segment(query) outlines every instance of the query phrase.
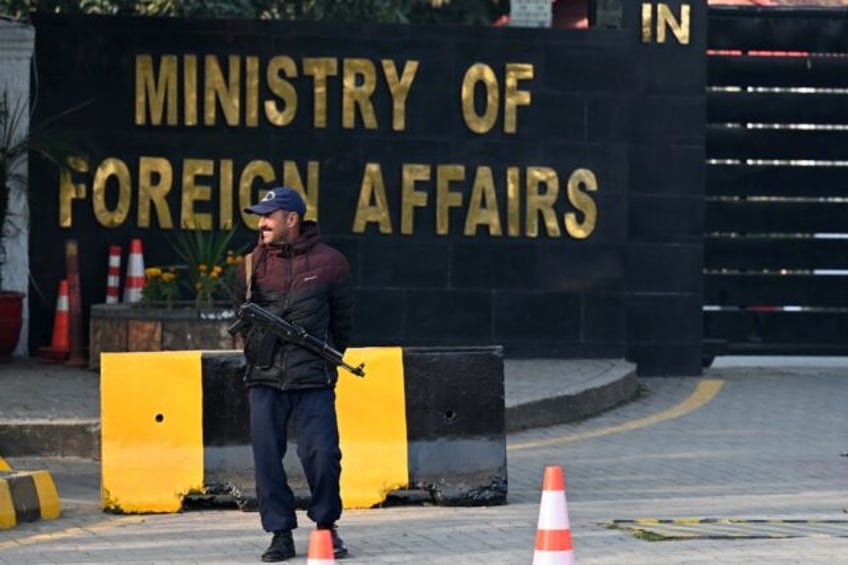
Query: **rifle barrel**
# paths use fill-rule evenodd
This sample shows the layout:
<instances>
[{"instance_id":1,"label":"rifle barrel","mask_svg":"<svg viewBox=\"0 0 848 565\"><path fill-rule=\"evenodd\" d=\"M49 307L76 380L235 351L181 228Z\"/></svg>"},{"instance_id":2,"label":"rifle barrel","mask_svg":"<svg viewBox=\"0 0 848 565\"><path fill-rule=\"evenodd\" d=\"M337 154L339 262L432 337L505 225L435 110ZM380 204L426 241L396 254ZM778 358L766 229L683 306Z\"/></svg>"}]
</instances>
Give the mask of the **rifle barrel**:
<instances>
[{"instance_id":1,"label":"rifle barrel","mask_svg":"<svg viewBox=\"0 0 848 565\"><path fill-rule=\"evenodd\" d=\"M365 377L364 363L360 363L356 368L344 361L342 353L332 347L325 341L317 338L307 332L305 328L284 319L254 303L246 303L239 308L237 316L240 320L256 322L264 326L284 339L313 351L326 360L345 369L355 375L361 377Z\"/></svg>"}]
</instances>

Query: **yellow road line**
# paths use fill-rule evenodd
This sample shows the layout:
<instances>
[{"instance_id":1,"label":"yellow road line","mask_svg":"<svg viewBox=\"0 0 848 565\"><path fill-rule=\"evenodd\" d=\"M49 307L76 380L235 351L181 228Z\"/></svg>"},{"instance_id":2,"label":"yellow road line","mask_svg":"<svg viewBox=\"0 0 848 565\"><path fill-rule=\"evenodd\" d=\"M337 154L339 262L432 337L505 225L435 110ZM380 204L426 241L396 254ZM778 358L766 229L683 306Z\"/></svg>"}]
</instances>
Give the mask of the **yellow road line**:
<instances>
[{"instance_id":1,"label":"yellow road line","mask_svg":"<svg viewBox=\"0 0 848 565\"><path fill-rule=\"evenodd\" d=\"M595 438L607 435L635 430L680 417L690 413L710 402L719 392L724 384L724 380L714 379L705 379L700 381L693 393L681 403L667 410L649 416L613 426L579 433L575 433L562 436L531 441L509 444L506 450L511 451L544 447Z\"/></svg>"},{"instance_id":2,"label":"yellow road line","mask_svg":"<svg viewBox=\"0 0 848 565\"><path fill-rule=\"evenodd\" d=\"M17 547L41 543L45 543L104 531L124 524L135 523L143 523L147 517L136 515L134 516L125 516L117 517L104 521L84 526L76 526L55 532L38 534L27 537L4 542L0 542L0 551Z\"/></svg>"}]
</instances>

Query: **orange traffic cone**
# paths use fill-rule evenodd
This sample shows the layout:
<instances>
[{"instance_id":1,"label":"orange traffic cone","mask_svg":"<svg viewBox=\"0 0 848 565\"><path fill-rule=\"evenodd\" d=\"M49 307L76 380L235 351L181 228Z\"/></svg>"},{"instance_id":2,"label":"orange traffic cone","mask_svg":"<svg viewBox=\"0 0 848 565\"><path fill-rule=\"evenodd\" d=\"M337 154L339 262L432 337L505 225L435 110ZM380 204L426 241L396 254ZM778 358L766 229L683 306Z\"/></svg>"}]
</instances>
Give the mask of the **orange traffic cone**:
<instances>
[{"instance_id":1,"label":"orange traffic cone","mask_svg":"<svg viewBox=\"0 0 848 565\"><path fill-rule=\"evenodd\" d=\"M124 291L124 303L131 303L139 302L142 297L142 290L145 284L144 263L142 249L142 241L138 238L133 238L130 243L130 249L128 261L126 281Z\"/></svg>"},{"instance_id":2,"label":"orange traffic cone","mask_svg":"<svg viewBox=\"0 0 848 565\"><path fill-rule=\"evenodd\" d=\"M533 565L571 565L575 564L566 500L564 474L561 466L547 466L545 470L539 516L535 551Z\"/></svg>"},{"instance_id":3,"label":"orange traffic cone","mask_svg":"<svg viewBox=\"0 0 848 565\"><path fill-rule=\"evenodd\" d=\"M335 565L336 561L334 556L334 552L332 538L330 530L324 529L316 529L311 532L308 553L307 565Z\"/></svg>"},{"instance_id":4,"label":"orange traffic cone","mask_svg":"<svg viewBox=\"0 0 848 565\"><path fill-rule=\"evenodd\" d=\"M62 279L59 285L59 292L57 297L51 345L40 347L39 350L44 362L59 361L63 361L68 357L70 349L69 338L70 340L69 313L69 287L67 279Z\"/></svg>"},{"instance_id":5,"label":"orange traffic cone","mask_svg":"<svg viewBox=\"0 0 848 565\"><path fill-rule=\"evenodd\" d=\"M118 245L110 245L109 252L107 279L106 304L119 303L120 268L121 260L121 247Z\"/></svg>"}]
</instances>

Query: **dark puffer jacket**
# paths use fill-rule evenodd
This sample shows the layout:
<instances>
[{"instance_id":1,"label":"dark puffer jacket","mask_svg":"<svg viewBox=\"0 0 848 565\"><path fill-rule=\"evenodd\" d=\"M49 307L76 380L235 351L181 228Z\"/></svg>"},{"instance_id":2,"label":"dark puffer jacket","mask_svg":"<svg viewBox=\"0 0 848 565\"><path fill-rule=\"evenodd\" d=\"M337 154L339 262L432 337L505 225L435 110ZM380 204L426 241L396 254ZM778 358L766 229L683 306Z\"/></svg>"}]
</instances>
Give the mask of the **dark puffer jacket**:
<instances>
[{"instance_id":1,"label":"dark puffer jacket","mask_svg":"<svg viewBox=\"0 0 848 565\"><path fill-rule=\"evenodd\" d=\"M339 251L321 242L320 232L316 223L309 221L303 224L301 235L294 243L268 246L258 246L251 252L252 258L251 301L279 316L306 329L310 334L327 342L342 353L348 347L352 328L353 308L353 288L349 263ZM283 389L311 388L334 386L337 379L337 370L316 354L300 346L269 337L258 328L251 328L247 336L245 350L247 365L245 379L247 386L268 385Z\"/></svg>"}]
</instances>

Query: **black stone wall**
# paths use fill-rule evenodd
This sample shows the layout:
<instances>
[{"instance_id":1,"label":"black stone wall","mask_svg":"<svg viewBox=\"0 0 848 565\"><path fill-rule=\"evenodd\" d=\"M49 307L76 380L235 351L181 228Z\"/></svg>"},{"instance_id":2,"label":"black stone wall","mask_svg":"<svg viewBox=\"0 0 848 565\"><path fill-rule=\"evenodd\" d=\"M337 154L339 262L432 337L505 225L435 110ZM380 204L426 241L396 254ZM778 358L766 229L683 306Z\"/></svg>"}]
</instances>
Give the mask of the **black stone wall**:
<instances>
[{"instance_id":1,"label":"black stone wall","mask_svg":"<svg viewBox=\"0 0 848 565\"><path fill-rule=\"evenodd\" d=\"M33 217L31 271L40 292L30 292L32 348L49 343L57 282L63 275L62 249L67 238L79 240L84 308L104 300L109 244L127 245L131 237L142 237L147 266L175 261L165 230L154 221L146 228L138 223L138 157L161 156L174 166L173 190L166 197L178 227L184 159L209 159L214 165L211 175L195 177L210 186L210 201L195 203L195 211L221 218L220 162L231 160L235 179L250 160L269 160L279 180L283 160L295 162L305 180L307 161L319 166L318 218L325 236L346 254L353 267L357 292L356 345L449 346L503 345L506 357L627 357L637 362L641 373L700 373L705 9L696 1L692 7L690 45L641 43L638 6L625 6L620 26L577 30L307 24L302 23L53 16L36 19L36 52L39 99L34 123L53 118L47 130L71 140L88 156L92 170L72 177L88 191L72 203L72 225L60 225L60 182L55 168L33 164ZM380 71L372 100L380 126L367 129L359 116L352 130L341 125L343 103L339 77L327 80L327 127L314 126L315 96L298 68L298 117L287 127L227 125L221 116L210 126L184 124L154 126L134 124L135 56L167 54L228 57L257 57L261 65L275 55L289 55L298 65L308 57L355 58L376 62L417 60L420 66L407 100L404 130L391 129L392 101ZM467 69L478 62L489 66L501 88L496 127L484 134L473 133L462 119L461 83ZM97 166L109 157L127 163L131 197L127 218L119 225L104 227L94 214L92 182ZM556 172L560 189L552 207L559 234L549 233L540 214L538 235L531 234L525 217L528 168L544 167ZM479 228L473 236L462 233L476 172L483 166L491 170L503 235ZM374 222L358 233L353 227L366 164L380 164L392 233L383 233ZM585 216L565 194L568 177L577 169L589 169L597 179L598 191L587 192L597 209L594 231L584 240L566 232L564 215ZM517 107L517 132L504 132L505 69L508 63L532 64L534 76L517 84L532 94L531 104ZM427 195L428 205L414 208L412 233L402 233L402 166L412 164L428 165L432 178L415 186ZM466 179L450 186L464 201L446 213L450 233L437 234L437 166L464 166ZM510 168L519 170L520 218L516 235L508 235L508 177ZM118 207L117 180L105 186L105 207ZM256 238L235 213L238 243ZM478 111L486 105L480 87L473 98ZM260 74L260 100L271 94ZM253 199L262 195L262 181L252 185ZM234 211L240 209L236 196L229 195ZM667 2L674 12L682 3Z\"/></svg>"}]
</instances>

